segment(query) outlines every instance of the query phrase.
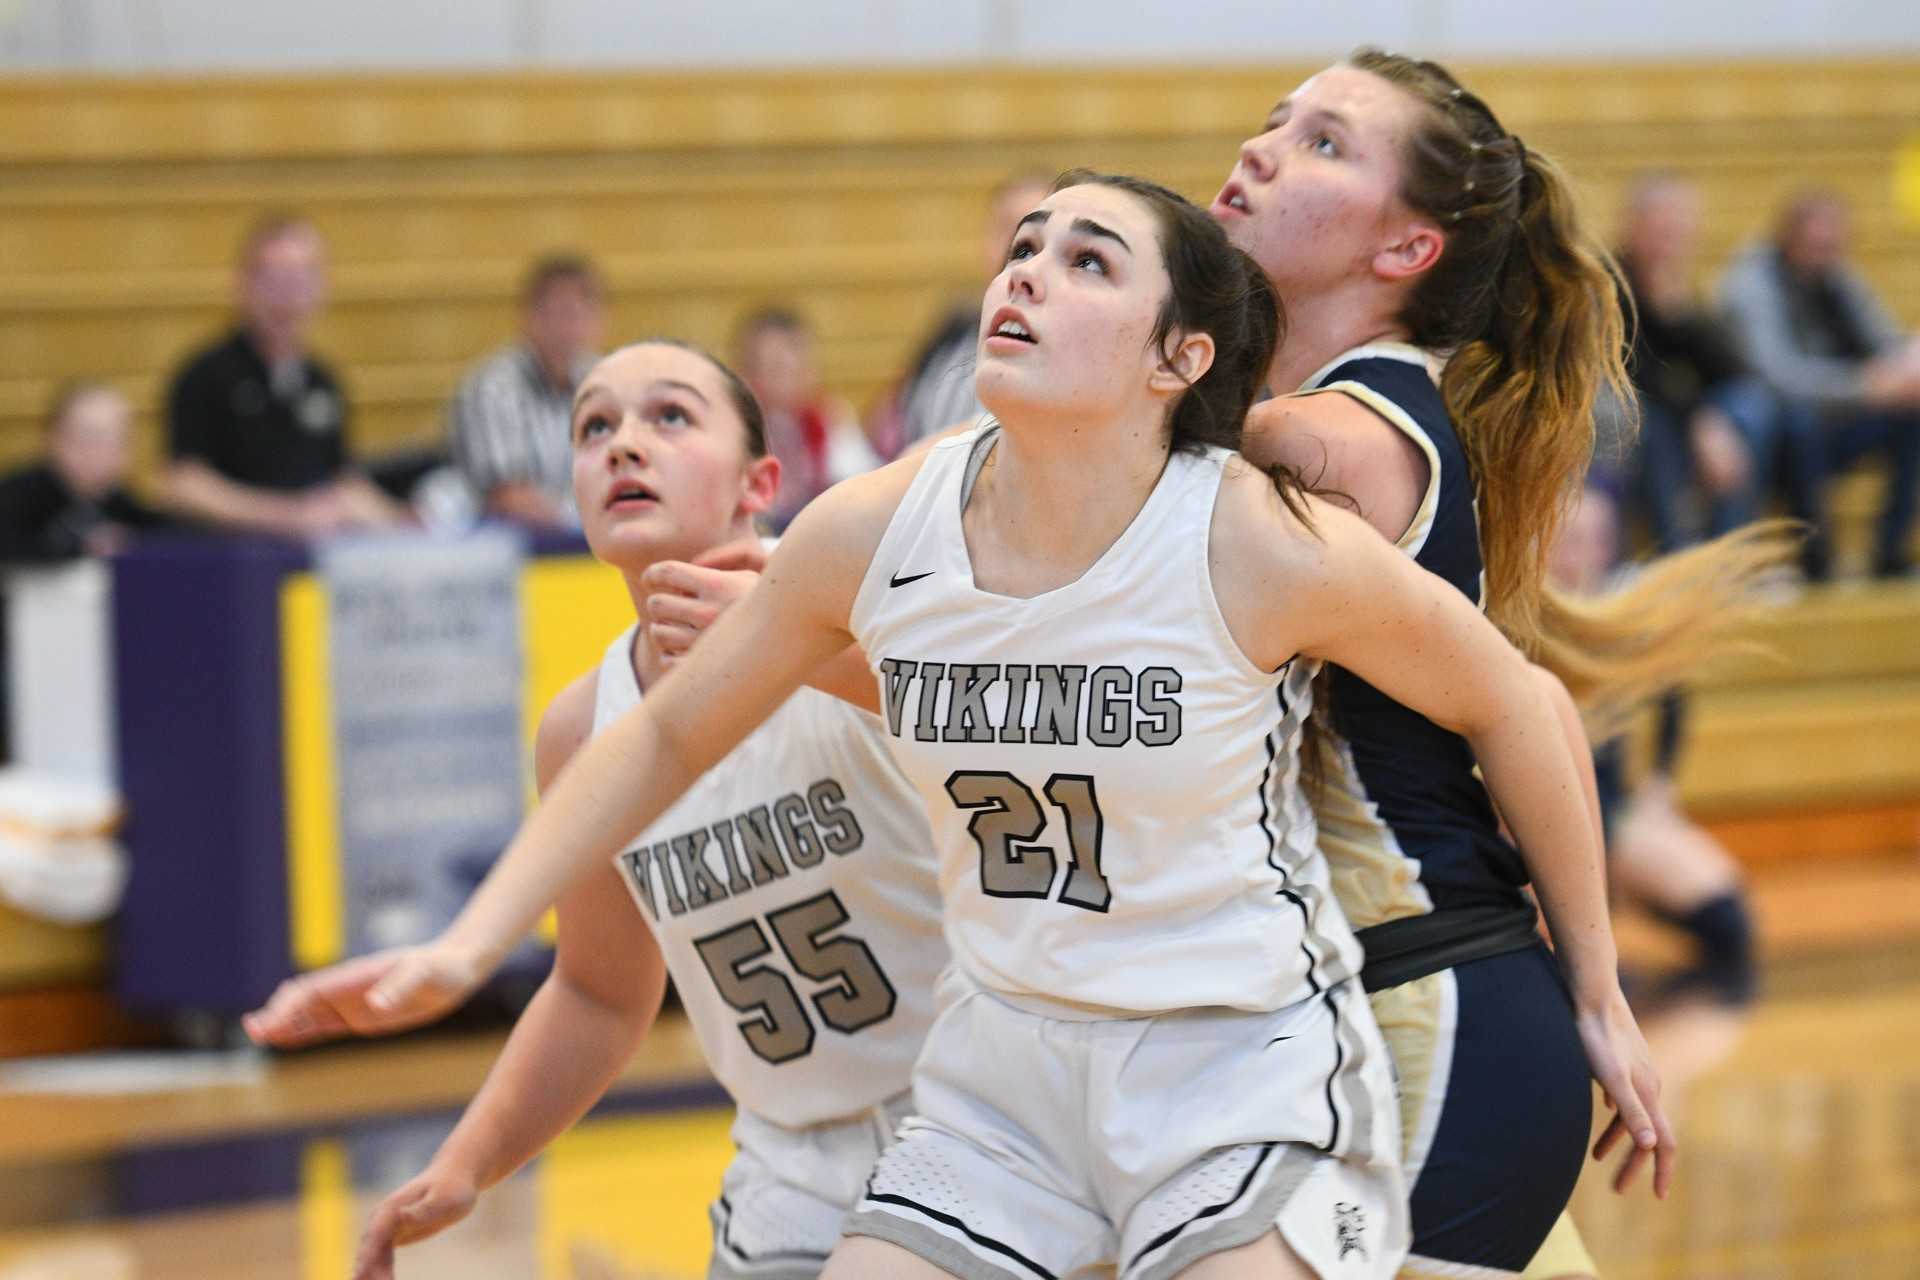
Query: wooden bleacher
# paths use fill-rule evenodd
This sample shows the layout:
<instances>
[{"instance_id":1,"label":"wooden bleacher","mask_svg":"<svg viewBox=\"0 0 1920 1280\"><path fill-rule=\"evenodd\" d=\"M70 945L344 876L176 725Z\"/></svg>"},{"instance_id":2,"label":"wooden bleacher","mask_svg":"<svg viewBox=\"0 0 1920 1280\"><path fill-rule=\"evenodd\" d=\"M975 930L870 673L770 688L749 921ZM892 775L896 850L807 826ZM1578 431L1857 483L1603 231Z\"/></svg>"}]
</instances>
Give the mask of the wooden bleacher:
<instances>
[{"instance_id":1,"label":"wooden bleacher","mask_svg":"<svg viewBox=\"0 0 1920 1280\"><path fill-rule=\"evenodd\" d=\"M682 74L535 74L184 79L17 77L0 92L0 463L33 450L38 416L59 379L107 375L129 390L148 417L147 459L155 454L154 410L168 369L224 324L236 236L262 209L306 210L328 235L335 265L333 299L318 338L346 375L357 409L357 442L368 452L432 439L458 371L512 332L514 285L532 254L565 245L601 258L616 285L615 334L666 332L720 345L745 309L773 299L797 305L817 322L827 379L860 404L885 385L943 304L976 288L977 229L986 191L1009 169L1086 164L1148 173L1199 197L1218 189L1238 142L1311 67ZM1483 67L1470 76L1514 129L1568 163L1604 220L1632 172L1654 165L1698 174L1706 186L1713 261L1762 229L1783 193L1808 181L1834 185L1856 202L1861 260L1908 322L1920 321L1920 238L1896 221L1892 169L1920 114L1920 66L1910 61Z\"/></svg>"},{"instance_id":2,"label":"wooden bleacher","mask_svg":"<svg viewBox=\"0 0 1920 1280\"><path fill-rule=\"evenodd\" d=\"M1732 851L1746 859L1920 850L1920 583L1891 586L1841 585L1815 590L1772 615L1758 637L1769 653L1705 673L1696 690L1679 783L1689 811L1705 819Z\"/></svg>"},{"instance_id":3,"label":"wooden bleacher","mask_svg":"<svg viewBox=\"0 0 1920 1280\"><path fill-rule=\"evenodd\" d=\"M305 211L329 239L334 292L317 339L349 384L357 448L368 454L438 438L441 406L463 367L511 335L517 280L534 254L564 247L596 256L613 281L615 337L667 333L722 347L740 315L767 301L795 305L813 319L828 382L861 405L885 387L943 307L977 290L978 226L988 190L1010 170L1084 165L1145 173L1203 199L1217 189L1241 140L1311 65L1229 69L933 70L881 72L172 78L17 77L0 85L0 467L32 453L52 388L70 376L106 376L126 389L143 412L143 470L159 456L158 405L169 369L226 324L232 253L243 227L270 208ZM1894 171L1920 140L1920 62L1883 61L1464 66L1468 78L1527 140L1564 161L1605 226L1633 174L1657 167L1697 175L1707 193L1709 269L1764 229L1783 196L1808 182L1836 187L1855 204L1858 259L1904 322L1920 326L1920 225L1900 220ZM1829 592L1781 614L1772 638L1788 661L1717 674L1701 694L1682 788L1736 850L1752 858L1828 846L1920 846L1920 597L1913 592ZM106 955L98 933L40 929L0 912L0 990L98 982ZM0 1049L80 1042L111 1024L100 1009L49 1041L40 997L0 997ZM1859 538L1872 480L1845 490L1842 547Z\"/></svg>"}]
</instances>

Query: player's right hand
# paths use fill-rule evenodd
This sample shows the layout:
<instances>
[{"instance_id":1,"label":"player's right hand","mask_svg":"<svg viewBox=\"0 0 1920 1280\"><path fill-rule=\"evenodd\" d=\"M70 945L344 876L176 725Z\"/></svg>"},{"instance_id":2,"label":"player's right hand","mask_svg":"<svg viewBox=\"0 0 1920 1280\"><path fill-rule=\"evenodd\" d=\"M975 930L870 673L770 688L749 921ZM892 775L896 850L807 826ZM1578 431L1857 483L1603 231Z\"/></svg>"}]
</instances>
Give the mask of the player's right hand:
<instances>
[{"instance_id":1,"label":"player's right hand","mask_svg":"<svg viewBox=\"0 0 1920 1280\"><path fill-rule=\"evenodd\" d=\"M650 638L663 655L674 660L686 655L704 631L758 582L765 552L725 549L707 554L717 565L661 560L648 568L640 581L647 592L642 605ZM719 565L739 565L752 567L715 567Z\"/></svg>"},{"instance_id":2,"label":"player's right hand","mask_svg":"<svg viewBox=\"0 0 1920 1280\"><path fill-rule=\"evenodd\" d=\"M256 1043L281 1048L297 1048L350 1036L386 1036L434 1021L458 1008L485 975L476 966L440 944L384 950L285 980L262 1008L242 1017L245 1031Z\"/></svg>"},{"instance_id":3,"label":"player's right hand","mask_svg":"<svg viewBox=\"0 0 1920 1280\"><path fill-rule=\"evenodd\" d=\"M464 1219L472 1210L479 1191L472 1178L431 1166L381 1201L362 1237L352 1280L393 1280L395 1248L425 1239Z\"/></svg>"}]
</instances>

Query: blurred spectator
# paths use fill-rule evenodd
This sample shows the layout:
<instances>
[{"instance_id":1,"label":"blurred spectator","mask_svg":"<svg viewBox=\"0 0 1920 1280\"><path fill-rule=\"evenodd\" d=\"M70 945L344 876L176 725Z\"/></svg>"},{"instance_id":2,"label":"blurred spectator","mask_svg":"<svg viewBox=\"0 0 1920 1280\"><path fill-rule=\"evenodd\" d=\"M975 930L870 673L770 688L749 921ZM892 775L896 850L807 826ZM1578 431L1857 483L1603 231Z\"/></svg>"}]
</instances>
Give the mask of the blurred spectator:
<instances>
[{"instance_id":1,"label":"blurred spectator","mask_svg":"<svg viewBox=\"0 0 1920 1280\"><path fill-rule=\"evenodd\" d=\"M570 432L572 400L579 383L598 356L604 328L604 287L594 267L583 257L556 254L542 259L531 268L521 292L521 338L477 364L463 379L447 412L452 459L487 512L537 527L578 527L572 490Z\"/></svg>"},{"instance_id":2,"label":"blurred spectator","mask_svg":"<svg viewBox=\"0 0 1920 1280\"><path fill-rule=\"evenodd\" d=\"M110 555L124 547L137 531L167 524L165 518L133 498L124 487L131 463L132 407L121 393L105 383L82 380L58 391L47 417L45 459L0 477L0 563L52 563L93 555Z\"/></svg>"},{"instance_id":3,"label":"blurred spectator","mask_svg":"<svg viewBox=\"0 0 1920 1280\"><path fill-rule=\"evenodd\" d=\"M1661 551L1672 551L1698 539L1695 505L1705 505L1707 535L1717 535L1754 518L1760 480L1775 451L1780 411L1778 399L1746 369L1737 341L1723 320L1705 307L1695 285L1701 220L1700 194L1693 183L1673 173L1642 176L1629 195L1619 257L1637 319L1628 362L1639 404L1641 429L1629 468L1632 502L1643 511Z\"/></svg>"},{"instance_id":4,"label":"blurred spectator","mask_svg":"<svg viewBox=\"0 0 1920 1280\"><path fill-rule=\"evenodd\" d=\"M890 458L922 438L976 417L982 410L974 394L972 377L981 321L981 296L978 290L955 303L937 329L924 341L909 366L904 380L876 413L870 434L882 453ZM991 193L981 240L982 286L1000 272L1019 221L1035 208L1052 187L1053 175L1024 171L1004 178Z\"/></svg>"},{"instance_id":5,"label":"blurred spectator","mask_svg":"<svg viewBox=\"0 0 1920 1280\"><path fill-rule=\"evenodd\" d=\"M782 463L780 496L770 518L775 527L783 527L805 504L834 483L873 468L879 461L850 406L821 388L808 327L794 311L768 307L750 314L740 325L735 336L735 366L764 408L768 448Z\"/></svg>"},{"instance_id":6,"label":"blurred spectator","mask_svg":"<svg viewBox=\"0 0 1920 1280\"><path fill-rule=\"evenodd\" d=\"M346 440L347 405L338 380L308 349L308 332L325 294L324 245L312 224L297 216L275 215L258 222L243 241L236 278L239 324L227 338L190 358L174 378L166 405L171 460L165 479L169 498L183 512L225 528L302 537L402 520L405 510L350 466Z\"/></svg>"},{"instance_id":7,"label":"blurred spectator","mask_svg":"<svg viewBox=\"0 0 1920 1280\"><path fill-rule=\"evenodd\" d=\"M130 467L131 406L120 392L101 382L81 381L58 391L46 417L46 455L43 460L0 477L0 564L43 565L116 553L140 530L164 525L167 520L129 495L123 487ZM10 758L5 600L0 595L0 762Z\"/></svg>"},{"instance_id":8,"label":"blurred spectator","mask_svg":"<svg viewBox=\"0 0 1920 1280\"><path fill-rule=\"evenodd\" d=\"M1849 211L1837 194L1817 191L1801 195L1785 207L1773 241L1753 247L1730 267L1723 283L1724 302L1751 364L1791 405L1783 420L1783 483L1791 512L1815 526L1805 554L1808 576L1817 580L1830 573L1830 529L1824 491L1828 476L1868 457L1879 457L1887 469L1889 485L1877 527L1872 570L1876 576L1902 576L1910 569L1908 546L1920 483L1920 340L1903 334L1848 261Z\"/></svg>"}]
</instances>

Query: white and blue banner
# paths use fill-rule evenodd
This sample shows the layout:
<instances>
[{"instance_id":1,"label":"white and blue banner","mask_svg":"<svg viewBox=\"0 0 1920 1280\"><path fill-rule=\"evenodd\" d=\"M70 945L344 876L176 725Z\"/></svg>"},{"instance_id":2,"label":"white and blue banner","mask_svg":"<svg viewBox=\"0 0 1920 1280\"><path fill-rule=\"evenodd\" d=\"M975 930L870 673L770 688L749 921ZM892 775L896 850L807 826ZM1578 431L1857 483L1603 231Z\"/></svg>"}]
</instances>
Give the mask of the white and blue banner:
<instances>
[{"instance_id":1,"label":"white and blue banner","mask_svg":"<svg viewBox=\"0 0 1920 1280\"><path fill-rule=\"evenodd\" d=\"M518 580L525 546L510 530L484 530L457 540L368 538L343 540L320 548L315 559L328 593L332 687L347 952L425 941L449 922L513 834L523 814L522 638Z\"/></svg>"}]
</instances>

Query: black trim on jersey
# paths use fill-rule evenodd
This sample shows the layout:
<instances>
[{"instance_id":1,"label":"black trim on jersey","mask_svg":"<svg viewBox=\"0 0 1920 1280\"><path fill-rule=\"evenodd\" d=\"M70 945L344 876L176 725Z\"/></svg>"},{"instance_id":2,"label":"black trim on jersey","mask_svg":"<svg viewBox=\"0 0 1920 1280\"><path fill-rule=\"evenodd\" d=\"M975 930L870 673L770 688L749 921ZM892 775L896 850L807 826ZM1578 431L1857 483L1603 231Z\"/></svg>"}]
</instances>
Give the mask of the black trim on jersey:
<instances>
[{"instance_id":1,"label":"black trim on jersey","mask_svg":"<svg viewBox=\"0 0 1920 1280\"><path fill-rule=\"evenodd\" d=\"M1245 1196L1252 1183L1278 1144L1273 1142L1262 1143L1260 1155L1231 1196L1226 1200L1203 1208L1186 1220L1164 1232L1146 1245L1127 1264L1128 1269L1137 1266L1144 1257L1171 1242L1195 1222L1221 1213L1232 1207Z\"/></svg>"},{"instance_id":2,"label":"black trim on jersey","mask_svg":"<svg viewBox=\"0 0 1920 1280\"><path fill-rule=\"evenodd\" d=\"M1324 993L1325 1002L1332 1017L1332 1033L1335 1050L1335 1061L1326 1082L1325 1094L1332 1121L1330 1137L1324 1147L1319 1148L1324 1154L1332 1154L1337 1148L1340 1135L1341 1118L1335 1094L1335 1084L1344 1069L1344 1046L1342 1040L1341 1017L1332 987Z\"/></svg>"},{"instance_id":3,"label":"black trim on jersey","mask_svg":"<svg viewBox=\"0 0 1920 1280\"><path fill-rule=\"evenodd\" d=\"M1314 994L1324 999L1331 1015L1335 1050L1335 1061L1327 1080L1325 1092L1331 1120L1330 1137L1324 1145L1316 1145L1316 1149L1330 1155L1338 1145L1341 1119L1334 1093L1334 1086L1344 1065L1344 1048L1341 1042L1340 1013L1331 987L1322 987L1315 974L1319 962L1307 944L1307 937L1311 930L1311 916L1302 897L1291 889L1281 888L1279 895L1287 898L1301 911L1303 922L1301 949L1308 961L1307 980Z\"/></svg>"},{"instance_id":4,"label":"black trim on jersey","mask_svg":"<svg viewBox=\"0 0 1920 1280\"><path fill-rule=\"evenodd\" d=\"M870 1184L865 1198L872 1201L898 1205L914 1210L930 1219L959 1231L975 1244L1003 1255L1019 1263L1043 1280L1060 1280L1057 1276L1005 1243L977 1233L960 1219L893 1193L875 1193Z\"/></svg>"},{"instance_id":5,"label":"black trim on jersey","mask_svg":"<svg viewBox=\"0 0 1920 1280\"><path fill-rule=\"evenodd\" d=\"M1276 739L1287 721L1284 679L1275 691L1282 711L1282 723L1266 736L1267 760L1259 791L1261 803L1261 824L1269 840L1268 864L1281 873L1282 882L1276 893L1292 902L1300 911L1302 918L1301 950L1308 963L1305 977L1313 994L1325 998L1332 1017L1336 1053L1334 1067L1328 1078L1325 1090L1331 1119L1331 1132L1327 1144L1316 1149L1329 1154L1337 1147L1340 1131L1340 1114L1334 1095L1334 1085L1344 1064L1344 1050L1340 1035L1340 1014L1330 987L1323 987L1316 974L1321 961L1307 943L1313 932L1311 914L1302 896L1287 886L1290 876L1289 870L1275 861L1279 842L1270 822L1271 811L1268 802L1272 772L1277 759Z\"/></svg>"},{"instance_id":6,"label":"black trim on jersey","mask_svg":"<svg viewBox=\"0 0 1920 1280\"><path fill-rule=\"evenodd\" d=\"M1260 825L1269 842L1267 861L1271 868L1281 873L1283 887L1288 876L1287 869L1276 861L1278 846L1277 836L1271 824L1271 810L1268 799L1274 766L1277 758L1276 737L1280 730L1280 725L1265 736L1266 761L1258 791L1261 808ZM1282 726L1285 722L1284 680L1277 691L1282 714Z\"/></svg>"},{"instance_id":7,"label":"black trim on jersey","mask_svg":"<svg viewBox=\"0 0 1920 1280\"><path fill-rule=\"evenodd\" d=\"M734 1210L725 1196L721 1194L717 1203L725 1214L720 1233L720 1245L737 1260L750 1265L760 1265L788 1261L824 1264L830 1255L799 1251L769 1253L757 1256L747 1252L728 1237L734 1216Z\"/></svg>"}]
</instances>

